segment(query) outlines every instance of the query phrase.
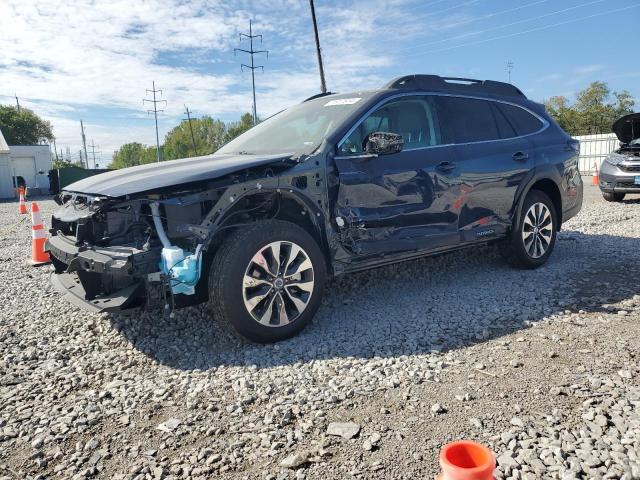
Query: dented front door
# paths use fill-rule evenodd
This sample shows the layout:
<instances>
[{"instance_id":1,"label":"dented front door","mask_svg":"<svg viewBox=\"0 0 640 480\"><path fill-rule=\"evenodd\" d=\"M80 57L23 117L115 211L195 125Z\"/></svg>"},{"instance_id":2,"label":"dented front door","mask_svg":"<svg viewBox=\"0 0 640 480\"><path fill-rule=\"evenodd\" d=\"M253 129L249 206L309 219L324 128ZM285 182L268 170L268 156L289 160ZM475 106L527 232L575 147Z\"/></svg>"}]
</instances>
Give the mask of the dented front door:
<instances>
[{"instance_id":1,"label":"dented front door","mask_svg":"<svg viewBox=\"0 0 640 480\"><path fill-rule=\"evenodd\" d=\"M374 157L350 157L340 156L336 158L336 166L339 173L339 185L337 203L337 215L344 219L348 242L355 253L364 255L385 252L389 253L408 250L429 249L456 244L458 240L457 227L458 216L453 207L459 188L459 172L450 147L408 150L396 154Z\"/></svg>"}]
</instances>

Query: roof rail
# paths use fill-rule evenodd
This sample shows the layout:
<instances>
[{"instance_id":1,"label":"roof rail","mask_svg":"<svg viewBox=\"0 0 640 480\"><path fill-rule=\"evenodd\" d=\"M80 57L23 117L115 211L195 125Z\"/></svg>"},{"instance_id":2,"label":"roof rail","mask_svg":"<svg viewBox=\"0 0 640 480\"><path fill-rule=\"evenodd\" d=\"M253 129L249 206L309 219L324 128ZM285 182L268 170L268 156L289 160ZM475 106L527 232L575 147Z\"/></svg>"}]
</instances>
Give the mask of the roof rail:
<instances>
[{"instance_id":1,"label":"roof rail","mask_svg":"<svg viewBox=\"0 0 640 480\"><path fill-rule=\"evenodd\" d=\"M482 80L454 77L442 77L437 75L415 74L396 78L385 85L384 88L393 89L412 89L472 93L480 93L520 97L525 98L527 97L516 87L512 84L490 80Z\"/></svg>"},{"instance_id":2,"label":"roof rail","mask_svg":"<svg viewBox=\"0 0 640 480\"><path fill-rule=\"evenodd\" d=\"M334 92L325 92L323 93L319 93L305 99L302 103L318 98L334 94Z\"/></svg>"}]
</instances>

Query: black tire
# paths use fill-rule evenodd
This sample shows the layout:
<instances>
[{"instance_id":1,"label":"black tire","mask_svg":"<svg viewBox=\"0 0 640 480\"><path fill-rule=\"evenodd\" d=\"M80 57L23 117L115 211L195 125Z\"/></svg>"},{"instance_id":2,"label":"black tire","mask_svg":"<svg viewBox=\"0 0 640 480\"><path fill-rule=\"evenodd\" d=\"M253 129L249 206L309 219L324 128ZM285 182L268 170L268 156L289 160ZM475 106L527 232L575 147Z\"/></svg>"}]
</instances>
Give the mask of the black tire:
<instances>
[{"instance_id":1,"label":"black tire","mask_svg":"<svg viewBox=\"0 0 640 480\"><path fill-rule=\"evenodd\" d=\"M324 255L313 237L302 228L292 223L278 220L257 221L249 227L238 230L225 239L214 257L209 274L210 307L215 318L235 334L257 343L271 343L289 338L300 332L311 320L319 308L326 278L326 265ZM290 295L285 296L286 286L276 290L275 277L264 275L265 281L268 277L273 286L268 286L262 279L260 288L266 288L275 299L271 304L275 317L279 315L280 304L285 305L285 316L287 309L294 312L291 322L278 326L269 326L262 324L253 317L245 303L245 296L249 290L244 283L245 274L252 264L253 270L267 273L266 269L261 271L251 260L273 242L284 242L285 247L294 244L302 249L302 253L312 264L311 272L313 284L310 296L301 291L305 296L306 306L300 313L296 309ZM280 318L275 318L276 323L280 322ZM302 273L309 275L308 269ZM301 277L298 283L303 281Z\"/></svg>"},{"instance_id":2,"label":"black tire","mask_svg":"<svg viewBox=\"0 0 640 480\"><path fill-rule=\"evenodd\" d=\"M603 192L602 193L603 197L605 201L612 202L620 202L624 199L625 195L624 193Z\"/></svg>"},{"instance_id":3,"label":"black tire","mask_svg":"<svg viewBox=\"0 0 640 480\"><path fill-rule=\"evenodd\" d=\"M536 190L531 190L527 195L523 203L519 218L518 224L513 226L508 237L501 245L500 251L508 263L515 267L520 268L532 269L539 267L545 263L551 254L554 248L558 229L558 216L553 203L549 197L543 192ZM530 222L533 217L529 217L529 223L525 224L530 209L537 204L542 204L546 206L551 218L550 231L550 240L545 243L545 238L548 233L547 227L542 223L543 227L535 230L534 241L537 235L540 239L540 246L547 245L544 253L536 257L535 254L542 253L542 247L538 251L534 245L534 254L530 253L532 247L531 243L526 244L523 237L525 229L528 233L533 231Z\"/></svg>"}]
</instances>

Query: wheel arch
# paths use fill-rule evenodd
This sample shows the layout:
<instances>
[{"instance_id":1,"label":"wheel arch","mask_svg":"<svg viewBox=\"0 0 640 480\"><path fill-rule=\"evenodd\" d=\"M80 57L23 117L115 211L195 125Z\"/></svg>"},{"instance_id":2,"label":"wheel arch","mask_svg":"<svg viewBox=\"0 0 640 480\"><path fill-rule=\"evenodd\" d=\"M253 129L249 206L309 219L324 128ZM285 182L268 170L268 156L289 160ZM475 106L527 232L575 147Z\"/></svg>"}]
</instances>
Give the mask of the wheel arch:
<instances>
[{"instance_id":1,"label":"wheel arch","mask_svg":"<svg viewBox=\"0 0 640 480\"><path fill-rule=\"evenodd\" d=\"M557 230L560 231L563 220L562 194L557 180L552 177L552 175L540 174L532 178L523 189L517 204L517 209L515 213L513 225L518 225L522 214L522 207L527 194L532 190L536 190L546 194L551 200L556 211L556 215L558 222L558 226Z\"/></svg>"}]
</instances>

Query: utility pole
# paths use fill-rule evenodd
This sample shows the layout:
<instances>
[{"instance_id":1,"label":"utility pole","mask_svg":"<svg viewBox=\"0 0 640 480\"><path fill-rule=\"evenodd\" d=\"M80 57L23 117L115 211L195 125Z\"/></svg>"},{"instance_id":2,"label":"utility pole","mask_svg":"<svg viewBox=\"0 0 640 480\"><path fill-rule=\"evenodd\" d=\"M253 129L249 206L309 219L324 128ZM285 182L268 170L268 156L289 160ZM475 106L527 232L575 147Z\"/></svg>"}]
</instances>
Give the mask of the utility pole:
<instances>
[{"instance_id":1,"label":"utility pole","mask_svg":"<svg viewBox=\"0 0 640 480\"><path fill-rule=\"evenodd\" d=\"M90 147L92 148L93 166L94 170L96 167L96 163L95 148L96 146L93 139L92 139ZM98 153L100 153L99 151Z\"/></svg>"},{"instance_id":2,"label":"utility pole","mask_svg":"<svg viewBox=\"0 0 640 480\"><path fill-rule=\"evenodd\" d=\"M507 61L506 65L508 76L508 83L511 83L511 73L514 67L514 63L511 61Z\"/></svg>"},{"instance_id":3,"label":"utility pole","mask_svg":"<svg viewBox=\"0 0 640 480\"><path fill-rule=\"evenodd\" d=\"M88 157L87 152L86 141L85 132L82 119L81 121L80 119L81 126L82 138L84 153L84 157L86 162L86 166L88 169ZM82 167L82 155L80 161Z\"/></svg>"},{"instance_id":4,"label":"utility pole","mask_svg":"<svg viewBox=\"0 0 640 480\"><path fill-rule=\"evenodd\" d=\"M21 111L21 107L19 103L19 97L18 99L17 94L14 94L16 101L17 109L19 114Z\"/></svg>"},{"instance_id":5,"label":"utility pole","mask_svg":"<svg viewBox=\"0 0 640 480\"><path fill-rule=\"evenodd\" d=\"M56 141L55 137L53 138L54 152L56 160L57 162L58 160L58 154L57 150Z\"/></svg>"},{"instance_id":6,"label":"utility pole","mask_svg":"<svg viewBox=\"0 0 640 480\"><path fill-rule=\"evenodd\" d=\"M321 87L321 92L326 93L327 91L325 78L319 37L317 24L314 4L314 0L309 0L313 26L314 30L316 49L320 77Z\"/></svg>"},{"instance_id":7,"label":"utility pole","mask_svg":"<svg viewBox=\"0 0 640 480\"><path fill-rule=\"evenodd\" d=\"M250 43L250 49L248 50L238 48L234 48L234 56L238 50L239 51L249 54L250 58L250 65L241 64L241 69L243 72L243 68L247 68L251 70L252 80L253 104L253 125L257 125L257 110L256 105L255 82L255 78L254 71L259 68L264 72L264 67L261 65L258 66L254 65L254 55L260 53L265 53L268 59L268 50L253 50L253 39L260 37L260 43L262 43L262 35L254 35L252 31L252 22L250 19L249 24L249 34L240 33L240 42L245 37L249 39Z\"/></svg>"},{"instance_id":8,"label":"utility pole","mask_svg":"<svg viewBox=\"0 0 640 480\"><path fill-rule=\"evenodd\" d=\"M153 104L153 110L147 110L148 115L153 111L155 119L156 138L157 152L157 162L161 162L161 153L159 143L158 125L157 116L158 112L163 112L163 110L157 110L157 103L162 103L167 104L166 100L156 100L156 94L159 93L162 97L162 90L155 90L155 80L152 83L152 89L147 89L146 92L148 93L152 93L153 96L153 100L143 99L143 103L148 102Z\"/></svg>"},{"instance_id":9,"label":"utility pole","mask_svg":"<svg viewBox=\"0 0 640 480\"><path fill-rule=\"evenodd\" d=\"M184 108L185 106L185 113L187 116L187 118L191 135L194 151L197 157L198 153L195 139L191 121L191 113L185 103Z\"/></svg>"}]
</instances>

